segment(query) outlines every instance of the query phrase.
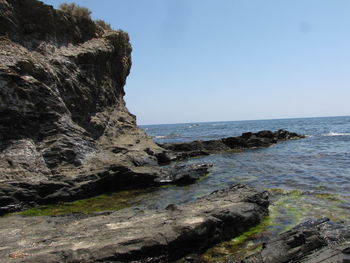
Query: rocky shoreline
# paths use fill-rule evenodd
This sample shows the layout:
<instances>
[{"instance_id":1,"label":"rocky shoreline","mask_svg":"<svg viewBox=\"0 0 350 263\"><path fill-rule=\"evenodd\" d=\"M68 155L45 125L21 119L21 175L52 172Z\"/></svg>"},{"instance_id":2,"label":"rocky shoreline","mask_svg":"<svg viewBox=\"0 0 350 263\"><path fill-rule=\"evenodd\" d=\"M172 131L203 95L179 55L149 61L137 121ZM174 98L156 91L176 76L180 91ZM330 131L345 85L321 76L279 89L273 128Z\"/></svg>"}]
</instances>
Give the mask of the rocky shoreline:
<instances>
[{"instance_id":1,"label":"rocky shoreline","mask_svg":"<svg viewBox=\"0 0 350 263\"><path fill-rule=\"evenodd\" d=\"M158 147L163 150L158 155L158 165L146 163L140 166L127 163L123 165L110 165L101 170L86 174L79 174L75 176L56 175L49 178L44 178L37 180L29 176L25 179L11 180L2 180L2 184L0 187L0 215L25 209L33 206L63 202L86 198L106 193L130 189L140 189L155 186L160 186L168 184L179 185L192 184L201 177L209 173L212 164L204 164L188 165L178 164L170 166L164 166L164 164L200 155L208 155L212 153L235 151L241 151L245 149L261 147L267 147L282 140L303 138L305 136L283 130L279 130L275 132L267 131L262 131L255 133L247 132L238 137L229 137L218 140L204 141L196 141L187 143L163 144ZM154 155L153 151L148 154ZM128 152L128 148L123 151ZM27 158L27 156L21 156L20 157Z\"/></svg>"},{"instance_id":2,"label":"rocky shoreline","mask_svg":"<svg viewBox=\"0 0 350 263\"><path fill-rule=\"evenodd\" d=\"M161 160L167 157L167 151L154 143L136 124L136 118L127 109L123 98L125 82L131 67L131 47L127 33L105 29L90 19L71 15L35 0L18 1L8 0L0 2L0 106L0 214L21 210L35 205L80 199L110 191L158 186L166 183L177 184L191 183L200 176L207 173L211 165L159 167Z\"/></svg>"},{"instance_id":3,"label":"rocky shoreline","mask_svg":"<svg viewBox=\"0 0 350 263\"><path fill-rule=\"evenodd\" d=\"M232 152L270 146L280 141L305 137L285 130L272 131L248 132L236 137L230 137L217 140L176 143L157 144L141 129L136 124L136 117L129 112L124 101L124 86L131 67L131 47L127 33L106 28L86 17L76 16L54 8L36 0L0 0L0 215L44 204L50 204L81 199L120 190L163 186L168 184L177 185L191 184L211 171L211 164L184 165L179 162L184 159L213 153ZM144 210L133 208L89 214L72 214L63 216L29 217L11 215L0 217L0 262L166 262L178 260L190 253L200 253L214 244L233 238L259 223L268 213L268 194L242 185L236 185L227 189L218 191L188 204L170 205L164 210ZM311 252L317 258L326 257L331 254L347 263L348 247L341 250L331 247L319 228L326 222L312 225L305 225L283 235L276 241L269 243L257 254L246 258L243 262L330 262L334 261L306 259ZM340 227L328 229L333 233L349 233ZM342 245L349 235L333 237Z\"/></svg>"},{"instance_id":4,"label":"rocky shoreline","mask_svg":"<svg viewBox=\"0 0 350 263\"><path fill-rule=\"evenodd\" d=\"M166 262L177 259L191 252L200 252L214 244L231 238L240 234L261 221L268 212L268 195L265 191L260 193L248 187L241 185L237 185L227 189L215 192L192 203L177 206L171 204L164 210L144 210L131 208L113 212L104 212L85 216L80 214L54 217L29 217L15 216L0 218L1 229L0 234L1 238L0 245L1 262L27 262L127 262L131 261L144 262Z\"/></svg>"},{"instance_id":5,"label":"rocky shoreline","mask_svg":"<svg viewBox=\"0 0 350 263\"><path fill-rule=\"evenodd\" d=\"M57 10L36 0L26 0L19 4L13 0L1 1L0 24L0 87L0 214L17 211L39 205L81 199L108 192L172 184L181 185L193 183L198 178L208 173L210 164L184 166L183 164L163 166L171 162L198 155L221 151L229 151L257 147L266 147L280 140L302 137L296 134L281 130L274 133L267 131L255 133L246 133L239 137L231 137L216 141L201 141L184 144L171 144L157 145L136 124L136 118L127 110L124 100L124 86L131 67L131 48L127 32L103 29L89 18L73 16L69 13Z\"/></svg>"},{"instance_id":6,"label":"rocky shoreline","mask_svg":"<svg viewBox=\"0 0 350 263\"><path fill-rule=\"evenodd\" d=\"M280 235L276 238L264 244L261 251L248 257L239 263L285 263L289 262L312 263L343 263L350 262L350 245L348 241L350 238L350 228L340 223L331 222L327 219L321 219L317 220L310 220L300 224L292 229Z\"/></svg>"},{"instance_id":7,"label":"rocky shoreline","mask_svg":"<svg viewBox=\"0 0 350 263\"><path fill-rule=\"evenodd\" d=\"M9 216L0 218L0 223L2 227L0 231L0 262L145 262L173 262L182 263L191 262L198 263L202 262L200 254L213 245L236 237L258 224L268 215L269 197L268 192L259 192L249 187L242 185L234 185L229 188L214 192L191 203L180 205L171 205L161 210L146 210L138 208L128 208L114 212L108 211L86 215L78 213L61 216L47 216L37 217ZM292 262L307 263L332 263L336 262L345 263L350 260L350 228L340 222L330 222L327 218L307 221L263 243L260 251L239 261L228 260L227 263L288 263Z\"/></svg>"},{"instance_id":8,"label":"rocky shoreline","mask_svg":"<svg viewBox=\"0 0 350 263\"><path fill-rule=\"evenodd\" d=\"M207 155L215 153L229 152L236 151L241 151L247 149L257 148L264 147L268 147L280 141L295 139L305 138L305 136L292 132L285 130L281 129L275 132L271 131L265 130L254 133L252 132L244 132L241 136L233 137L222 138L217 140L199 141L186 142L176 143L169 143L157 144L161 147L167 150L171 151L170 156L173 155L175 159L179 160L192 157L203 155Z\"/></svg>"}]
</instances>

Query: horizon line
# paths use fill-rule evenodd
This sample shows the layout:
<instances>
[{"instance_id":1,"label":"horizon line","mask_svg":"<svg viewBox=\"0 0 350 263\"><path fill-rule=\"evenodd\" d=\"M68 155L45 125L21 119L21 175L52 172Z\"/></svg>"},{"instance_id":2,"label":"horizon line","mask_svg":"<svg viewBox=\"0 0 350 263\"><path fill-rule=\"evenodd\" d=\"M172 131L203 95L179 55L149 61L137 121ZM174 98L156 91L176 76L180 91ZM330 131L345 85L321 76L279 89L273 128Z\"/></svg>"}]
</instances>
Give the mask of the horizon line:
<instances>
[{"instance_id":1,"label":"horizon line","mask_svg":"<svg viewBox=\"0 0 350 263\"><path fill-rule=\"evenodd\" d=\"M212 123L231 122L250 121L259 121L276 120L295 119L299 119L318 118L322 118L341 117L350 117L350 115L339 115L335 116L331 115L333 116L321 116L301 117L289 117L281 118L253 119L249 119L231 120L211 121L197 121L191 122L169 123L165 123L141 124L136 124L139 126L148 126L165 125L169 125L188 124L193 124L208 123Z\"/></svg>"}]
</instances>

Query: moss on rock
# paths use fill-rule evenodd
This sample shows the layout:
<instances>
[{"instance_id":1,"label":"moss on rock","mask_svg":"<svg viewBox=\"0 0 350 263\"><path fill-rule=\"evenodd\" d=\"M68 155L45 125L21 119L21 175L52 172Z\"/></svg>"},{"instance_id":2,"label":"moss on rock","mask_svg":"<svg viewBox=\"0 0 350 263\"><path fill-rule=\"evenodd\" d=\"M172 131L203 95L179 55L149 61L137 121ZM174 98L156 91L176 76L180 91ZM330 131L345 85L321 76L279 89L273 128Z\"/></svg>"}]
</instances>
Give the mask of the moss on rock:
<instances>
[{"instance_id":1,"label":"moss on rock","mask_svg":"<svg viewBox=\"0 0 350 263\"><path fill-rule=\"evenodd\" d=\"M105 194L90 198L84 199L79 200L71 202L65 202L57 204L49 205L45 205L33 208L17 213L18 214L26 216L48 216L61 215L75 213L79 213L88 214L101 211L106 211L110 210L115 211L132 206L142 197L142 195L153 190L149 189L147 190L137 190L125 191L109 194Z\"/></svg>"},{"instance_id":2,"label":"moss on rock","mask_svg":"<svg viewBox=\"0 0 350 263\"><path fill-rule=\"evenodd\" d=\"M262 248L262 243L267 241L269 238L274 237L281 233L289 230L304 220L311 217L318 218L323 217L327 217L335 221L344 221L349 218L349 214L342 207L350 197L327 193L319 193L297 190L275 189L268 189L274 202L269 206L269 215L260 224L253 227L247 231L231 240L219 244L209 249L200 256L200 261L205 263L220 262L226 262L230 259L238 261L258 251Z\"/></svg>"}]
</instances>

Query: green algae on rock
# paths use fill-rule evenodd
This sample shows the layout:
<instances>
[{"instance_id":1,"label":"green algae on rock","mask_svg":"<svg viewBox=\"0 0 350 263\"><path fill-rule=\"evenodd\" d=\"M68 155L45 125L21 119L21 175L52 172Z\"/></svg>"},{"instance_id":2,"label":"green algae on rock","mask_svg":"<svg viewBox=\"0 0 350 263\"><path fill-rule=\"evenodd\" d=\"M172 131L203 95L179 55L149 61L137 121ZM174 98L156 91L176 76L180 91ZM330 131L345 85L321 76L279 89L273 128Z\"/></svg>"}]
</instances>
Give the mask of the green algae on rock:
<instances>
[{"instance_id":1,"label":"green algae on rock","mask_svg":"<svg viewBox=\"0 0 350 263\"><path fill-rule=\"evenodd\" d=\"M154 189L148 189L146 190L135 190L125 191L108 194L101 195L94 197L79 200L71 202L63 202L58 204L46 205L40 206L23 211L15 214L27 216L46 216L63 215L67 214L76 213L90 214L95 212L106 211L115 211L123 209L131 206L140 201L143 195L153 190Z\"/></svg>"},{"instance_id":2,"label":"green algae on rock","mask_svg":"<svg viewBox=\"0 0 350 263\"><path fill-rule=\"evenodd\" d=\"M286 263L284 262L323 263L341 263L349 262L350 258L350 249L349 245L350 237L350 227L342 222L333 222L326 218L319 219L312 219L306 220L289 230L273 238L264 244L262 250L254 254L243 259L241 262L250 263Z\"/></svg>"},{"instance_id":3,"label":"green algae on rock","mask_svg":"<svg viewBox=\"0 0 350 263\"><path fill-rule=\"evenodd\" d=\"M238 261L262 249L262 243L268 241L270 236L276 236L291 229L296 225L308 218L314 218L327 217L334 221L349 221L349 215L342 207L346 200L350 201L350 197L327 193L317 193L298 190L274 189L269 189L273 202L269 208L269 215L259 224L251 228L239 236L229 241L223 242L209 249L199 257L201 262L207 263L218 262L226 262L230 259Z\"/></svg>"},{"instance_id":4,"label":"green algae on rock","mask_svg":"<svg viewBox=\"0 0 350 263\"><path fill-rule=\"evenodd\" d=\"M16 251L28 256L15 262L72 262L161 262L167 262L178 259L191 253L197 253L222 240L227 240L242 233L260 222L268 213L269 198L266 192L258 192L251 188L241 185L235 185L228 188L216 191L191 203L170 206L166 208L157 210L137 208L128 208L110 213L99 213L88 215L72 215L52 217L36 217L10 216L0 218L2 227L0 231L0 247L2 247L2 255L11 255ZM22 246L24 241L29 245Z\"/></svg>"},{"instance_id":5,"label":"green algae on rock","mask_svg":"<svg viewBox=\"0 0 350 263\"><path fill-rule=\"evenodd\" d=\"M250 228L249 230L229 241L224 242L207 250L205 253L200 256L200 261L205 263L216 262L223 262L227 260L230 256L234 254L236 258L241 258L247 255L252 254L261 249L261 245L251 241L256 239L271 223L271 217L267 215L261 223L257 225Z\"/></svg>"}]
</instances>

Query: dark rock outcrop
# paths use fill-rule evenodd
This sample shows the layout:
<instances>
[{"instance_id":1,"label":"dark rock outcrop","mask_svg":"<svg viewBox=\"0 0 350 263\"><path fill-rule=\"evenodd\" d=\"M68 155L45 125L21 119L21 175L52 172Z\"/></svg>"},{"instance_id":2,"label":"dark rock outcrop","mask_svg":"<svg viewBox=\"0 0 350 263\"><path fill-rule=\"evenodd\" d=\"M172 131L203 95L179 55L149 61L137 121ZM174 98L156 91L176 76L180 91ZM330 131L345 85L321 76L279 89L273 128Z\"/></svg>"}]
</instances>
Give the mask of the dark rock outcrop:
<instances>
[{"instance_id":1,"label":"dark rock outcrop","mask_svg":"<svg viewBox=\"0 0 350 263\"><path fill-rule=\"evenodd\" d=\"M108 191L157 185L165 183L191 182L201 173L208 173L204 167L179 167L179 174L175 172L178 167L162 168L157 164L169 161L172 157L167 151L158 146L136 125L135 116L129 113L124 102L124 85L131 68L131 47L127 33L120 31L105 31L91 20L83 17L76 17L35 0L0 0L0 213L18 210L25 207L42 203L77 199Z\"/></svg>"},{"instance_id":2,"label":"dark rock outcrop","mask_svg":"<svg viewBox=\"0 0 350 263\"><path fill-rule=\"evenodd\" d=\"M196 165L178 165L161 169L157 167L138 167L138 169L125 166L110 166L108 170L96 171L90 174L78 176L72 178L60 177L59 178L25 182L24 180L18 181L9 181L0 186L0 215L5 213L17 211L30 206L76 200L110 192L128 189L132 189L145 188L153 186L161 186L167 184L180 185L184 185L193 183L201 177L207 174L212 165L208 164L198 164Z\"/></svg>"},{"instance_id":3,"label":"dark rock outcrop","mask_svg":"<svg viewBox=\"0 0 350 263\"><path fill-rule=\"evenodd\" d=\"M18 210L39 204L73 200L111 191L160 185L167 183L178 184L193 183L198 177L207 173L209 165L183 167L183 165L168 167L158 166L177 160L210 152L266 146L280 139L288 139L300 136L286 131L250 133L246 133L241 136L214 141L159 145L155 144L136 124L135 117L127 110L124 100L124 86L131 67L131 47L127 33L120 31L105 30L87 18L74 16L55 9L36 0L0 0L0 214Z\"/></svg>"},{"instance_id":4,"label":"dark rock outcrop","mask_svg":"<svg viewBox=\"0 0 350 263\"><path fill-rule=\"evenodd\" d=\"M243 133L241 136L224 138L216 140L201 141L197 141L180 143L170 143L158 144L163 148L178 153L177 158L185 158L202 155L207 155L211 153L231 151L238 151L250 148L267 147L279 141L284 140L304 138L305 136L301 135L281 129L274 132L266 130L255 133L249 132Z\"/></svg>"},{"instance_id":5,"label":"dark rock outcrop","mask_svg":"<svg viewBox=\"0 0 350 263\"><path fill-rule=\"evenodd\" d=\"M107 212L87 216L79 215L52 217L30 217L12 216L0 218L1 227L0 232L0 262L67 262L128 262L136 260L140 262L167 262L182 257L188 253L201 251L216 243L229 239L243 232L260 221L267 214L268 196L266 192L260 193L246 186L237 185L227 189L217 191L192 203L177 206L171 205L164 210L144 210L130 208L111 213Z\"/></svg>"},{"instance_id":6,"label":"dark rock outcrop","mask_svg":"<svg viewBox=\"0 0 350 263\"><path fill-rule=\"evenodd\" d=\"M255 254L241 261L241 263L286 263L290 262L309 263L343 263L350 262L350 246L348 242L350 239L350 227L340 223L329 222L327 218L323 220L311 220L301 224L282 234L277 238L264 245L262 251Z\"/></svg>"}]
</instances>

